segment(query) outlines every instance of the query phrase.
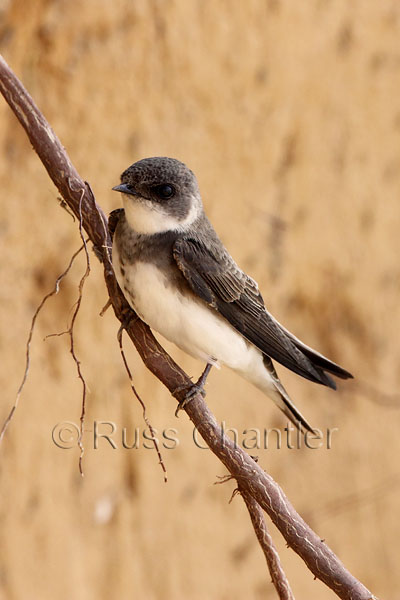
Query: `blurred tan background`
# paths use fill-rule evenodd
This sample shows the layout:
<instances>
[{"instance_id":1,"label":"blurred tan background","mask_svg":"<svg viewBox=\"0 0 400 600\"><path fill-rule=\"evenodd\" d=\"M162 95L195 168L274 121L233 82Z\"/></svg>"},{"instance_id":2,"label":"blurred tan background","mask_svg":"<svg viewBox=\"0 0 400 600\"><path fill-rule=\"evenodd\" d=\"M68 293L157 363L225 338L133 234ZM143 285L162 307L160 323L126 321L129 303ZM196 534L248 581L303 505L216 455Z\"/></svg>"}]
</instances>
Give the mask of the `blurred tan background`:
<instances>
[{"instance_id":1,"label":"blurred tan background","mask_svg":"<svg viewBox=\"0 0 400 600\"><path fill-rule=\"evenodd\" d=\"M120 197L111 191L125 167L144 156L167 155L182 159L197 173L207 213L238 263L257 279L269 309L294 333L354 373L356 381L343 383L336 394L278 368L284 383L312 424L325 432L322 449L256 449L261 465L281 484L295 506L341 558L347 567L381 598L399 599L398 572L400 557L399 377L400 187L400 6L397 0L377 2L318 0L307 2L216 0L81 0L1 0L0 5L0 50L33 96L107 213L120 205ZM161 448L170 480L165 484L154 452L144 447L141 409L132 396L116 342L117 323L111 311L98 317L107 299L101 269L94 256L76 328L76 347L89 388L86 428L93 431L95 420L115 422L115 450L102 438L94 450L92 432L85 433L84 479L78 473L78 448L61 449L52 442L52 428L62 421L80 422L81 390L65 337L42 339L66 328L85 266L82 255L61 287L60 295L50 300L38 320L33 342L30 375L16 414L0 449L1 505L0 599L115 599L119 598L180 599L276 598L241 498L227 504L235 484L212 485L225 471L209 451L196 448L187 416L174 417L175 401L147 371L127 341L125 345L137 389L147 404L149 418L158 431L175 427L178 443L174 449ZM57 205L57 192L5 101L0 101L1 268L1 420L6 417L23 374L27 336L33 311L80 244L76 223ZM209 379L207 400L218 419L239 432L285 426L285 419L270 401L231 372L214 370ZM296 597L331 599L335 595L318 582L270 526ZM167 344L175 359L196 378L203 366ZM123 427L129 444L140 429L140 448L128 450L122 446ZM326 428L335 430L331 449L326 448Z\"/></svg>"}]
</instances>

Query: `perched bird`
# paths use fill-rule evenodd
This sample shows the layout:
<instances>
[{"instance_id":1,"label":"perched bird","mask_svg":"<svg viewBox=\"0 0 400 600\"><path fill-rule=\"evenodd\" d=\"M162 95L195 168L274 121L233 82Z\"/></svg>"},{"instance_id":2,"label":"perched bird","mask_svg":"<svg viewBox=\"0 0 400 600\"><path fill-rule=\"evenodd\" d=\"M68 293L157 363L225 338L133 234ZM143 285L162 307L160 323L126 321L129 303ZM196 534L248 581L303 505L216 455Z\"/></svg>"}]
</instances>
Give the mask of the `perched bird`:
<instances>
[{"instance_id":1,"label":"perched bird","mask_svg":"<svg viewBox=\"0 0 400 600\"><path fill-rule=\"evenodd\" d=\"M121 183L112 189L122 193L124 210L119 209L113 240L112 256L116 278L127 301L144 322L187 353L206 362L206 369L197 383L202 386L212 365L220 363L230 367L270 397L291 421L302 430L313 431L307 421L294 405L279 379L271 359L275 360L306 379L336 389L335 383L328 373L343 379L352 378L350 373L307 346L277 322L267 310L256 282L240 269L223 245L204 212L196 176L186 165L175 159L164 157L154 157L137 161L121 174Z\"/></svg>"}]
</instances>

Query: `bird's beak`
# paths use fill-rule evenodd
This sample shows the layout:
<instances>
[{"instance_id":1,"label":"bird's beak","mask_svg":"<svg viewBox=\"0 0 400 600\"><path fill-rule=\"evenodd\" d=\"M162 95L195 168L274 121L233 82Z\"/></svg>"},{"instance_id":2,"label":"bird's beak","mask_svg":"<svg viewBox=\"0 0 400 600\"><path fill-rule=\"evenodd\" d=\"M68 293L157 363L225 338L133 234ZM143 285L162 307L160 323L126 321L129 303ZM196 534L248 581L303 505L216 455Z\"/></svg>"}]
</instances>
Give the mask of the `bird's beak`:
<instances>
[{"instance_id":1,"label":"bird's beak","mask_svg":"<svg viewBox=\"0 0 400 600\"><path fill-rule=\"evenodd\" d=\"M130 195L137 195L137 194L132 187L133 186L128 186L124 183L122 183L118 185L113 187L112 190Z\"/></svg>"}]
</instances>

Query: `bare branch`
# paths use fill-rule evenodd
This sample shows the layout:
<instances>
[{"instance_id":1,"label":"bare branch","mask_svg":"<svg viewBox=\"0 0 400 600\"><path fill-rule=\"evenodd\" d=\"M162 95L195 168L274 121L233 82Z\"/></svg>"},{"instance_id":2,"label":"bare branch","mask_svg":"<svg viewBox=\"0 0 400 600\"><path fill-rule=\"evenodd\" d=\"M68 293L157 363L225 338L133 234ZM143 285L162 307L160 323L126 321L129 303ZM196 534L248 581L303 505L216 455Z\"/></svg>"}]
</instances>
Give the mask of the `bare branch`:
<instances>
[{"instance_id":1,"label":"bare branch","mask_svg":"<svg viewBox=\"0 0 400 600\"><path fill-rule=\"evenodd\" d=\"M253 497L268 514L285 538L289 546L299 554L313 574L324 582L343 600L368 600L374 597L363 585L348 572L336 556L296 512L276 482L258 466L252 458L223 434L200 394L198 394L184 407L187 413L210 448L223 463L242 489ZM136 316L121 293L113 273L110 250L111 242L104 213L96 203L89 186L84 183L71 163L60 142L39 110L4 60L0 56L0 90L26 131L32 144L67 204L78 218L81 190L85 190L81 205L83 226L103 259L105 281L115 314L121 323L127 323L129 314ZM170 391L178 401L183 399L182 393L175 391L191 384L191 380L156 341L149 328L138 318L131 318L127 331L146 366Z\"/></svg>"},{"instance_id":2,"label":"bare branch","mask_svg":"<svg viewBox=\"0 0 400 600\"><path fill-rule=\"evenodd\" d=\"M338 558L327 545L305 522L295 510L279 485L246 453L232 440L223 434L214 417L205 403L201 395L197 394L195 398L186 406L185 410L195 425L199 433L237 481L240 489L248 492L267 513L284 537L287 543L304 561L313 574L327 585L341 598L345 600L369 600L374 598L367 588L348 572Z\"/></svg>"},{"instance_id":3,"label":"bare branch","mask_svg":"<svg viewBox=\"0 0 400 600\"><path fill-rule=\"evenodd\" d=\"M271 536L268 531L264 516L260 506L248 492L239 487L239 491L247 507L257 538L265 556L272 581L278 593L280 600L295 600L288 581L281 565L279 556Z\"/></svg>"}]
</instances>

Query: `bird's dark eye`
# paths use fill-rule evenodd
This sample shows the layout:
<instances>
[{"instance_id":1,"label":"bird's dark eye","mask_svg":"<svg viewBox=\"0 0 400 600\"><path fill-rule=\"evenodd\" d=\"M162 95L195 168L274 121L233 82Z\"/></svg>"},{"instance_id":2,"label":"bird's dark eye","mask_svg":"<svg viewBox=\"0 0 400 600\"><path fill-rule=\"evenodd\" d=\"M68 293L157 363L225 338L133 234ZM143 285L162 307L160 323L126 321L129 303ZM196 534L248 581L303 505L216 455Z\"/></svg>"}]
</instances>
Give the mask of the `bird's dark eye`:
<instances>
[{"instance_id":1,"label":"bird's dark eye","mask_svg":"<svg viewBox=\"0 0 400 600\"><path fill-rule=\"evenodd\" d=\"M164 199L168 199L172 197L175 193L175 190L173 186L169 184L162 184L162 185L155 186L154 191L159 198Z\"/></svg>"}]
</instances>

